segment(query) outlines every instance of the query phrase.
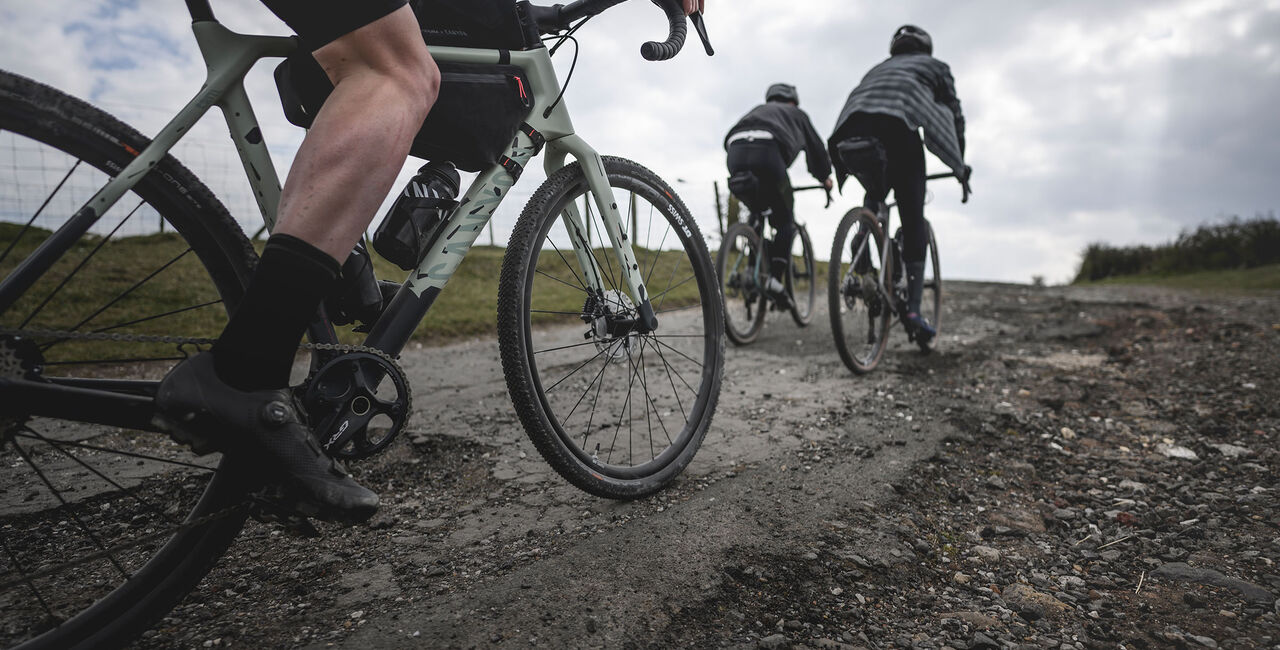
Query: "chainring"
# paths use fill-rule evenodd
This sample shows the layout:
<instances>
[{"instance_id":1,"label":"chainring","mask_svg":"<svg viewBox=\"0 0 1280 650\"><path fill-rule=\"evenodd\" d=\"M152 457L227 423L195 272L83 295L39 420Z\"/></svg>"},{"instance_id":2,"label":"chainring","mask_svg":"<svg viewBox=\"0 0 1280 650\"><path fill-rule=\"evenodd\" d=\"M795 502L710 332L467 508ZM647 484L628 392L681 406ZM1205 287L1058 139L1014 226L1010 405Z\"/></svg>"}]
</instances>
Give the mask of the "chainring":
<instances>
[{"instance_id":1,"label":"chainring","mask_svg":"<svg viewBox=\"0 0 1280 650\"><path fill-rule=\"evenodd\" d=\"M329 455L347 460L365 459L387 448L404 427L412 411L409 383L402 370L391 358L380 352L365 348L360 351L346 352L333 357L311 376L301 389L302 401L317 440Z\"/></svg>"}]
</instances>

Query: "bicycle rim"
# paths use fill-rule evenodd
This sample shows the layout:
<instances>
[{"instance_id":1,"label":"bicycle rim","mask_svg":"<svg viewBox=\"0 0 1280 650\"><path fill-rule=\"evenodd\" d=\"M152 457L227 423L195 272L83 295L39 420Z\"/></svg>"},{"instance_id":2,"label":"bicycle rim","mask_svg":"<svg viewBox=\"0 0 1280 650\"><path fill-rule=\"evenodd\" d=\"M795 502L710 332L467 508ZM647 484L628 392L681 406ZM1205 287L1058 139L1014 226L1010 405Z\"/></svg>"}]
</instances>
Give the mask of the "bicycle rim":
<instances>
[{"instance_id":1,"label":"bicycle rim","mask_svg":"<svg viewBox=\"0 0 1280 650\"><path fill-rule=\"evenodd\" d=\"M29 647L111 647L126 643L161 616L196 585L243 525L242 488L230 478L229 461L216 456L196 457L161 435L24 415L17 404L9 403L0 416L0 459L7 467L0 476L0 586L0 646L26 642ZM144 396L184 352L154 337L206 338L217 335L226 320L227 305L240 297L254 255L246 239L210 192L172 158L165 159L113 208L12 306L0 315L0 329L22 331L22 337L0 334L0 365L11 378L40 366L40 380L66 383L110 379L136 380L136 390ZM5 277L145 145L143 136L91 106L24 78L0 72L0 227L0 279Z\"/></svg>"},{"instance_id":2,"label":"bicycle rim","mask_svg":"<svg viewBox=\"0 0 1280 650\"><path fill-rule=\"evenodd\" d=\"M789 310L794 321L800 327L806 326L811 322L816 301L817 272L812 244L806 228L797 224L797 232L793 242L791 254L791 264L787 278L791 301Z\"/></svg>"},{"instance_id":3,"label":"bicycle rim","mask_svg":"<svg viewBox=\"0 0 1280 650\"><path fill-rule=\"evenodd\" d=\"M605 165L629 238L659 321L658 330L647 334L621 333L610 325L635 314L591 193L577 163L558 171L535 193L516 228L503 268L499 309L503 363L514 404L532 441L549 463L571 483L591 493L608 498L636 498L655 492L676 477L691 460L708 428L718 397L723 360L722 317L713 268L695 223L684 206L664 182L636 163L606 156ZM576 206L590 244L590 254L603 274L604 296L593 294L572 248L564 216L570 205Z\"/></svg>"},{"instance_id":4,"label":"bicycle rim","mask_svg":"<svg viewBox=\"0 0 1280 650\"><path fill-rule=\"evenodd\" d=\"M746 223L738 223L729 227L724 236L717 257L717 273L724 302L724 315L726 334L735 345L745 345L754 341L762 329L767 308L766 298L761 285L768 277L767 261L759 234Z\"/></svg>"},{"instance_id":5,"label":"bicycle rim","mask_svg":"<svg viewBox=\"0 0 1280 650\"><path fill-rule=\"evenodd\" d=\"M828 271L828 295L832 331L837 350L847 367L858 374L870 372L877 366L887 345L891 315L889 300L883 287L892 285L891 265L886 271L885 260L881 259L884 237L874 215L864 209L855 209L847 214L840 224L833 245ZM885 275L883 283L879 280L882 269Z\"/></svg>"}]
</instances>

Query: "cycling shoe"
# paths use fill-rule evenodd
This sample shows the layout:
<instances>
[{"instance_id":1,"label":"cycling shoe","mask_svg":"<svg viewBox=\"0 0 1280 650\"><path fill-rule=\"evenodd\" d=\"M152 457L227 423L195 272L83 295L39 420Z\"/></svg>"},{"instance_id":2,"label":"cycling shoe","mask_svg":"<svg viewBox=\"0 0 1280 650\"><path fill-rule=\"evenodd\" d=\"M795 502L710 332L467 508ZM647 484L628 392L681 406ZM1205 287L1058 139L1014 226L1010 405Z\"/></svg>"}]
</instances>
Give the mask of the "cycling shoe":
<instances>
[{"instance_id":1,"label":"cycling shoe","mask_svg":"<svg viewBox=\"0 0 1280 650\"><path fill-rule=\"evenodd\" d=\"M911 331L914 338L919 342L925 345L929 344L937 334L936 329L922 316L917 313L912 312L906 314L903 318L903 322Z\"/></svg>"},{"instance_id":2,"label":"cycling shoe","mask_svg":"<svg viewBox=\"0 0 1280 650\"><path fill-rule=\"evenodd\" d=\"M790 304L790 299L785 287L784 283L776 278L770 277L764 284L764 289L769 298L781 309L789 308Z\"/></svg>"},{"instance_id":3,"label":"cycling shoe","mask_svg":"<svg viewBox=\"0 0 1280 650\"><path fill-rule=\"evenodd\" d=\"M217 450L241 454L260 463L269 471L275 471L292 497L289 507L301 514L331 521L358 522L369 519L377 510L378 498L375 493L357 484L340 464L325 454L299 415L299 409L289 389L240 391L222 382L215 373L212 353L203 352L174 367L160 383L156 399L157 407L175 439L191 446L196 453L203 454Z\"/></svg>"}]
</instances>

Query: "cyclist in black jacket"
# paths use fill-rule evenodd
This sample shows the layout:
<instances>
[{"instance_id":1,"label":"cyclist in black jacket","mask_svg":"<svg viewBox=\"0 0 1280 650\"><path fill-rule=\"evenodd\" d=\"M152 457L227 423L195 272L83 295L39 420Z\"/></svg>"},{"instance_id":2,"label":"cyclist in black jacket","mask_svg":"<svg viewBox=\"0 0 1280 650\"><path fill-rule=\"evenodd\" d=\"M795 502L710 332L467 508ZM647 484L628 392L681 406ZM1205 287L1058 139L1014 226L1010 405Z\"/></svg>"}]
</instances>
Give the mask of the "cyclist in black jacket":
<instances>
[{"instance_id":1,"label":"cyclist in black jacket","mask_svg":"<svg viewBox=\"0 0 1280 650\"><path fill-rule=\"evenodd\" d=\"M891 42L891 57L871 69L849 96L829 143L833 157L837 157L837 173L841 185L854 170L847 169L835 153L838 143L853 137L874 137L883 145L887 161L887 186L868 189L864 204L873 211L884 201L890 188L894 190L903 229L903 256L907 267L909 298L904 320L926 342L937 334L932 325L919 315L922 296L928 235L924 219L926 175L923 149L918 130L924 128L924 144L955 172L961 182L967 182L970 170L964 163L965 123L949 66L932 56L931 36L918 26L905 25L895 32Z\"/></svg>"},{"instance_id":2,"label":"cyclist in black jacket","mask_svg":"<svg viewBox=\"0 0 1280 650\"><path fill-rule=\"evenodd\" d=\"M829 190L832 186L830 158L821 139L807 114L798 108L799 98L794 86L780 83L770 86L766 94L766 103L755 107L738 121L725 138L728 171L734 176L748 171L756 177L755 196L738 196L752 211L767 217L775 232L770 257L770 277L764 289L776 300L785 300L784 274L787 270L796 229L794 225L794 195L787 171L803 148L809 172Z\"/></svg>"}]
</instances>

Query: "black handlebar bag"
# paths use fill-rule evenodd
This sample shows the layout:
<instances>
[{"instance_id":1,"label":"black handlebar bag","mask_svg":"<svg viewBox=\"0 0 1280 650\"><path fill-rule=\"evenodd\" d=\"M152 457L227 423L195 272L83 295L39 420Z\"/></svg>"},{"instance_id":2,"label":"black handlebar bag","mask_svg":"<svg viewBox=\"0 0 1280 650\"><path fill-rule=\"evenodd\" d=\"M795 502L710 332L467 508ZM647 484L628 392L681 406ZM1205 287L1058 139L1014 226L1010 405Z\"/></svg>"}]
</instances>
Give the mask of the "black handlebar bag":
<instances>
[{"instance_id":1,"label":"black handlebar bag","mask_svg":"<svg viewBox=\"0 0 1280 650\"><path fill-rule=\"evenodd\" d=\"M526 74L517 66L465 64L437 62L441 72L441 83L437 100L412 144L409 154L424 159L453 162L459 169L476 172L490 168L508 151L522 122L526 119L532 107L532 92ZM491 49L525 49L527 38L515 0L414 0L411 4L423 29L424 41L429 45L468 47ZM286 59L275 69L275 78L286 118L295 125L308 129L333 87L327 75L309 52L298 52Z\"/></svg>"}]
</instances>

